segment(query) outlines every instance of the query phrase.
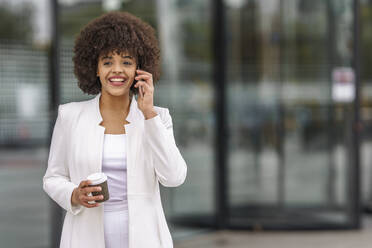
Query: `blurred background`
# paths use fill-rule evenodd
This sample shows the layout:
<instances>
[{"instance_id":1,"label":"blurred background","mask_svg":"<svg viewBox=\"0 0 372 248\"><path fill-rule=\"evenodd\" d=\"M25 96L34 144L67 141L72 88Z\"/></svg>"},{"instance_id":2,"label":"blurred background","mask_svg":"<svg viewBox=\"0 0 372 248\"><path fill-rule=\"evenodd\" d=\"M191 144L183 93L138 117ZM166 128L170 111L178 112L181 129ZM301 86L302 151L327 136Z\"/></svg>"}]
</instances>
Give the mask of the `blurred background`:
<instances>
[{"instance_id":1,"label":"blurred background","mask_svg":"<svg viewBox=\"0 0 372 248\"><path fill-rule=\"evenodd\" d=\"M42 190L42 178L46 170L51 134L58 104L94 98L82 93L73 74L73 42L81 28L91 20L110 10L124 10L138 16L152 25L157 31L162 53L162 75L155 89L155 105L169 108L173 118L176 142L188 165L187 181L179 188L161 188L163 205L176 247L281 247L290 247L318 240L317 247L367 247L367 236L372 234L372 136L372 71L369 67L372 59L372 0L124 0L0 0L0 197L0 247L57 247L64 213ZM347 246L331 246L333 240L366 242ZM293 230L297 230L295 240L283 238L293 236ZM308 230L314 230L309 237Z\"/></svg>"}]
</instances>

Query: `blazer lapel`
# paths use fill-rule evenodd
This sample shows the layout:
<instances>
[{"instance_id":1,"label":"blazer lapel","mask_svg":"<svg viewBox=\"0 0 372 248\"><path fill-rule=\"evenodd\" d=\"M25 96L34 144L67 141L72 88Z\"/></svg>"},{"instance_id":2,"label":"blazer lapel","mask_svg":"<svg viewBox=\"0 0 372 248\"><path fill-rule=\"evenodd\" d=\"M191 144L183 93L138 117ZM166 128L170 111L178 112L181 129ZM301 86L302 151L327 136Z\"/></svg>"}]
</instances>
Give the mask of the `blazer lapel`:
<instances>
[{"instance_id":1,"label":"blazer lapel","mask_svg":"<svg viewBox=\"0 0 372 248\"><path fill-rule=\"evenodd\" d=\"M127 195L131 194L132 190L132 186L135 181L134 177L135 173L132 173L135 169L137 154L140 149L139 148L143 128L143 124L144 117L142 113L138 108L137 102L133 95L130 111L126 119L129 123L124 125L126 131L127 137L127 151L126 149L127 157Z\"/></svg>"},{"instance_id":2,"label":"blazer lapel","mask_svg":"<svg viewBox=\"0 0 372 248\"><path fill-rule=\"evenodd\" d=\"M129 112L126 119L129 123L124 125L125 130L127 138L127 174L129 178L133 175L132 170L136 162L137 152L139 151L138 147L141 143L139 141L142 133L144 117L142 113L138 107L137 102L133 95L131 102ZM100 92L93 100L92 109L91 107L92 115L92 121L95 125L94 132L94 137L96 137L97 142L91 142L95 144L93 148L96 152L97 156L97 160L95 171L102 172L102 159L103 143L105 127L101 126L100 124L103 120L100 110L99 105L99 100L101 96Z\"/></svg>"}]
</instances>

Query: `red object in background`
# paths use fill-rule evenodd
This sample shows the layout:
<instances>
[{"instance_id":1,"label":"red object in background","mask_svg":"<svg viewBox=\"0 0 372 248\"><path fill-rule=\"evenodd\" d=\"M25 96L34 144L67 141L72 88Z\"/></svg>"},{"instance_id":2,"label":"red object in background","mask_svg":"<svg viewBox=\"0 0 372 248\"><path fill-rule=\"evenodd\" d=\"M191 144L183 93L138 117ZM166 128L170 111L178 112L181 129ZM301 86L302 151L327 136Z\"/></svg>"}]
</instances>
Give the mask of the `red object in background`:
<instances>
[{"instance_id":1,"label":"red object in background","mask_svg":"<svg viewBox=\"0 0 372 248\"><path fill-rule=\"evenodd\" d=\"M17 131L18 137L20 137L22 139L27 139L31 137L29 129L25 124L22 123L18 125Z\"/></svg>"}]
</instances>

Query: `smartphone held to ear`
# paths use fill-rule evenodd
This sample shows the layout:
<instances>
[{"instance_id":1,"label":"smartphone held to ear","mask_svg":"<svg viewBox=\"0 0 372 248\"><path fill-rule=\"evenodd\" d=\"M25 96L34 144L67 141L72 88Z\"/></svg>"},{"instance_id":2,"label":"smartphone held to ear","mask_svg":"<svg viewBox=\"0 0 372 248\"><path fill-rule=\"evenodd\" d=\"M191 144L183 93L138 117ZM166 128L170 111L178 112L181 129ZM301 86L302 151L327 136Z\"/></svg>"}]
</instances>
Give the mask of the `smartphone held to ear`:
<instances>
[{"instance_id":1,"label":"smartphone held to ear","mask_svg":"<svg viewBox=\"0 0 372 248\"><path fill-rule=\"evenodd\" d=\"M139 80L134 79L133 83L131 87L131 90L135 93L133 94L138 95L139 91L139 89L134 87L135 85L138 81ZM140 67L139 64L136 69L137 70L141 68ZM135 77L137 76L137 72L136 70L135 76Z\"/></svg>"}]
</instances>

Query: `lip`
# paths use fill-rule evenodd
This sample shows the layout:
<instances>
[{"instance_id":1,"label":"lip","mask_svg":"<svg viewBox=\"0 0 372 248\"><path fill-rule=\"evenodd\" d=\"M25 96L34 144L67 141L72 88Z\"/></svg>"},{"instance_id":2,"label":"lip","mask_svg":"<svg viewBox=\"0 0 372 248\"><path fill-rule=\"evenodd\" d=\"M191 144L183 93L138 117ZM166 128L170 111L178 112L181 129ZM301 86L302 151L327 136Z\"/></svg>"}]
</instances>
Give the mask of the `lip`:
<instances>
[{"instance_id":1,"label":"lip","mask_svg":"<svg viewBox=\"0 0 372 248\"><path fill-rule=\"evenodd\" d=\"M116 82L111 82L109 81L110 84L114 86L120 86L124 85L124 83Z\"/></svg>"}]
</instances>

